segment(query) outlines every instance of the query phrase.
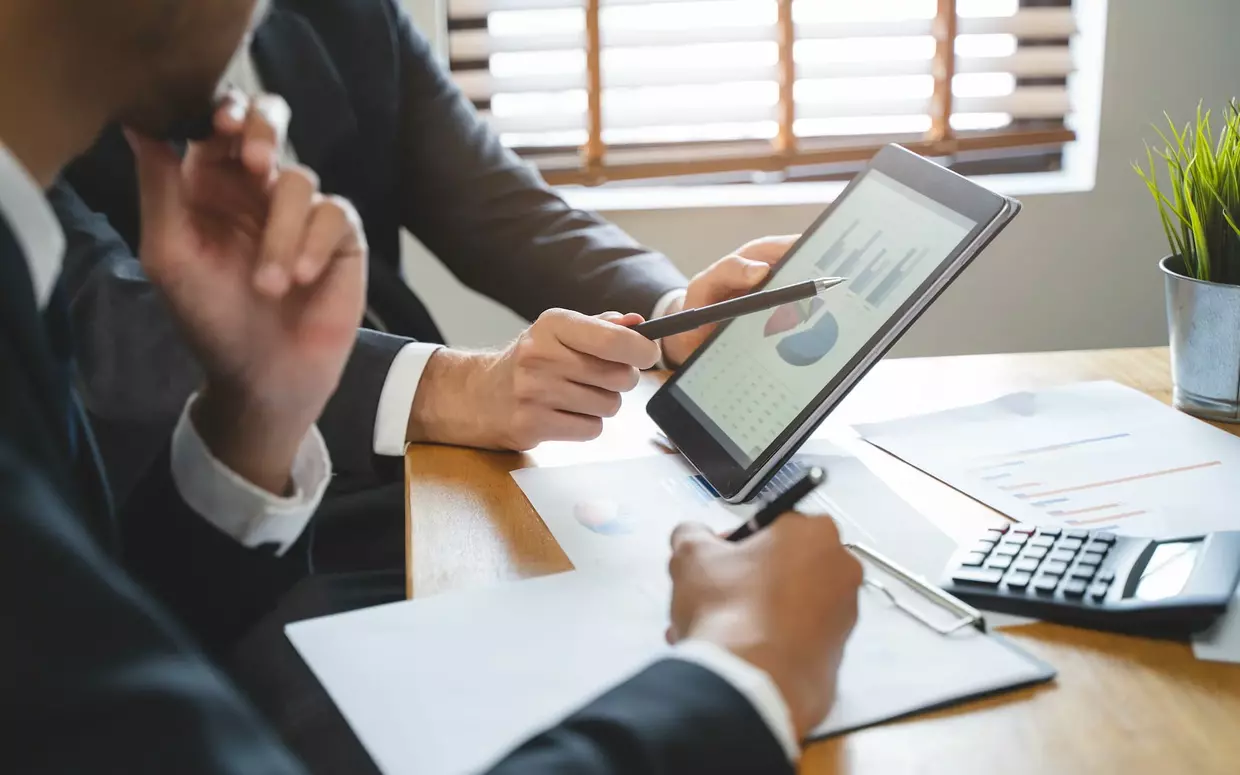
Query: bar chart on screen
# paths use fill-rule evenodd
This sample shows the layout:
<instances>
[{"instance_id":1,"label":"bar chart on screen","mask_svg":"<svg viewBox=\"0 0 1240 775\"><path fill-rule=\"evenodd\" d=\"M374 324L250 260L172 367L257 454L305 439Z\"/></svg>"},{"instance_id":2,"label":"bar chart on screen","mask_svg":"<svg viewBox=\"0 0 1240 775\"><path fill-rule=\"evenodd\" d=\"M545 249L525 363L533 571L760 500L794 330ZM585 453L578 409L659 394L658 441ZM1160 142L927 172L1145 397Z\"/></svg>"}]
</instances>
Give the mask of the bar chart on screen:
<instances>
[{"instance_id":1,"label":"bar chart on screen","mask_svg":"<svg viewBox=\"0 0 1240 775\"><path fill-rule=\"evenodd\" d=\"M1113 383L1091 383L1035 393L1012 394L987 404L858 428L867 440L1015 520L1048 526L1101 530L1161 538L1240 528L1240 439L1179 413L1146 396Z\"/></svg>"},{"instance_id":2,"label":"bar chart on screen","mask_svg":"<svg viewBox=\"0 0 1240 775\"><path fill-rule=\"evenodd\" d=\"M889 256L889 250L882 242L885 233L881 230L874 230L858 247L850 250L852 235L860 224L860 220L854 220L828 248L815 264L820 272L830 272L838 276L852 278L848 290L864 299L871 307L882 307L893 291L907 278L931 250L927 248L911 247L901 253L895 253Z\"/></svg>"}]
</instances>

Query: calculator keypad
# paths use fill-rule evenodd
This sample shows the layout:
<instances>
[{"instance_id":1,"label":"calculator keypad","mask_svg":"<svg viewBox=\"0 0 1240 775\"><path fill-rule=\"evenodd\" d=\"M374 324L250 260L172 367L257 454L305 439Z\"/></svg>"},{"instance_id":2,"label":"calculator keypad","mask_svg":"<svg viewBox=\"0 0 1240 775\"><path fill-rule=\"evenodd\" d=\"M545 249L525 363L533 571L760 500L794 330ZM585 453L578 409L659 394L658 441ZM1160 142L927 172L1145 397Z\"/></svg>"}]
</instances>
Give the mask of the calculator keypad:
<instances>
[{"instance_id":1,"label":"calculator keypad","mask_svg":"<svg viewBox=\"0 0 1240 775\"><path fill-rule=\"evenodd\" d=\"M1048 596L1059 590L1067 599L1100 602L1105 598L1115 577L1114 571L1100 570L1116 541L1116 536L1106 533L1092 534L1086 531L1014 526L989 529L973 547L952 577L952 581L996 588L1002 585L1010 591Z\"/></svg>"}]
</instances>

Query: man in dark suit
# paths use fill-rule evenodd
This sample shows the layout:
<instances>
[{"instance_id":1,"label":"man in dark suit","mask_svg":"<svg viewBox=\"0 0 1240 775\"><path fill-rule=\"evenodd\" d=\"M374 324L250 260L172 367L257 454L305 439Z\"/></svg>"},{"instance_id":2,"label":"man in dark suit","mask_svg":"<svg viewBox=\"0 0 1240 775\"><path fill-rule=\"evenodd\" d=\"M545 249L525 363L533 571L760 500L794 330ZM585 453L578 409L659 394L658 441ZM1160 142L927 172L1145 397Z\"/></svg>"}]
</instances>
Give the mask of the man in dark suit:
<instances>
[{"instance_id":1,"label":"man in dark suit","mask_svg":"<svg viewBox=\"0 0 1240 775\"><path fill-rule=\"evenodd\" d=\"M293 108L290 141L298 159L320 176L323 188L355 202L372 248L367 325L387 333L363 332L321 426L339 471L337 490L350 491L394 481L400 470L382 457L399 455L406 439L505 449L525 449L544 439L581 439L595 436L647 361L590 316L613 310L649 316L721 300L751 288L789 244L784 239L759 243L721 261L689 283L665 257L642 247L615 227L587 213L572 209L499 142L455 86L394 0L277 0L228 76L237 85L282 94ZM99 422L105 458L123 491L145 465L199 377L197 367L136 268L139 228L131 153L115 127L70 168L54 200L69 236L67 269L83 356L84 398ZM436 349L441 333L400 273L400 230L416 235L465 283L536 322L517 341L492 353ZM706 334L700 330L665 342L667 361L681 363ZM398 487L382 508L400 516Z\"/></svg>"},{"instance_id":2,"label":"man in dark suit","mask_svg":"<svg viewBox=\"0 0 1240 775\"><path fill-rule=\"evenodd\" d=\"M344 368L363 309L367 250L356 214L346 201L320 195L314 176L299 166L256 171L236 157L234 144L275 143L261 128L281 126L282 102L228 103L214 116L216 135L183 153L154 137L202 109L255 8L253 0L127 0L99 5L69 0L0 1L0 589L5 617L0 653L9 667L0 692L8 772L300 773L302 768L207 658L246 628L305 563L301 534L330 477L332 464L314 424ZM790 515L762 535L734 546L697 527L683 527L674 538L671 638L678 650L515 751L495 767L495 773L789 772L797 741L828 710L842 647L855 618L859 567L842 548L832 522ZM41 192L106 123L116 119L131 127L140 184L142 263L203 369L202 389L188 399L161 459L144 476L131 499L114 511L75 392L66 290L58 281L64 236ZM639 336L618 327L614 335L637 347Z\"/></svg>"}]
</instances>

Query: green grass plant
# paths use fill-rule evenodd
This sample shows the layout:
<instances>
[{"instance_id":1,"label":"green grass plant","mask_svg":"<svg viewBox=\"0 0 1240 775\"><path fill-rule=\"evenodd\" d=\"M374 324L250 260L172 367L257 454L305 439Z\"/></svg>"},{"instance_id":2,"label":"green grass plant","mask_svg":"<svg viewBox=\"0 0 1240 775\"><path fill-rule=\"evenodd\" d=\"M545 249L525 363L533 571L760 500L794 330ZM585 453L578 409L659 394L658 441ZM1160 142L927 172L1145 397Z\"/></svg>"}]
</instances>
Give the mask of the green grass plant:
<instances>
[{"instance_id":1,"label":"green grass plant","mask_svg":"<svg viewBox=\"0 0 1240 775\"><path fill-rule=\"evenodd\" d=\"M1146 144L1147 167L1135 162L1133 168L1145 183L1156 202L1161 222L1172 254L1180 257L1187 276L1204 281L1240 285L1240 107L1234 99L1227 108L1217 137L1214 130L1212 114L1199 105L1195 119L1181 128L1167 115L1167 132L1154 126L1163 147L1157 148Z\"/></svg>"}]
</instances>

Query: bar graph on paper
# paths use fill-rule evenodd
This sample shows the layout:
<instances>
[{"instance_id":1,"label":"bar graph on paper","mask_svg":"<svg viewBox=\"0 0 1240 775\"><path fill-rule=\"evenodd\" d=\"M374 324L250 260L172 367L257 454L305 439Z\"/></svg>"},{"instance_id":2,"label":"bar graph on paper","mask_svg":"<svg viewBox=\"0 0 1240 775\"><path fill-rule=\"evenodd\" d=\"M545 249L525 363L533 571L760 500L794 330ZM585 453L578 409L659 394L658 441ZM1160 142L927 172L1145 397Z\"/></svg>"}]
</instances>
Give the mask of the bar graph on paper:
<instances>
[{"instance_id":1,"label":"bar graph on paper","mask_svg":"<svg viewBox=\"0 0 1240 775\"><path fill-rule=\"evenodd\" d=\"M866 439L966 494L1019 521L1059 527L1104 530L1153 537L1169 537L1225 529L1240 529L1240 439L1179 413L1138 392L1110 383L1090 383L1053 390L1008 396L988 404L858 428Z\"/></svg>"},{"instance_id":2,"label":"bar graph on paper","mask_svg":"<svg viewBox=\"0 0 1240 775\"><path fill-rule=\"evenodd\" d=\"M1050 522L1088 529L1118 528L1125 521L1150 515L1151 500L1139 497L1140 491L1148 487L1163 489L1191 485L1197 474L1222 467L1222 460L1197 460L1194 456L1181 460L1159 462L1157 455L1132 455L1133 434L1124 432L1099 437L1068 440L1057 444L1000 455L969 468L966 473L975 475L981 489L990 488L1002 495L1018 500Z\"/></svg>"}]
</instances>

